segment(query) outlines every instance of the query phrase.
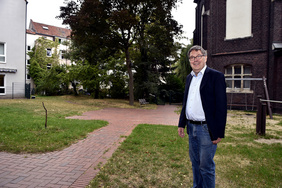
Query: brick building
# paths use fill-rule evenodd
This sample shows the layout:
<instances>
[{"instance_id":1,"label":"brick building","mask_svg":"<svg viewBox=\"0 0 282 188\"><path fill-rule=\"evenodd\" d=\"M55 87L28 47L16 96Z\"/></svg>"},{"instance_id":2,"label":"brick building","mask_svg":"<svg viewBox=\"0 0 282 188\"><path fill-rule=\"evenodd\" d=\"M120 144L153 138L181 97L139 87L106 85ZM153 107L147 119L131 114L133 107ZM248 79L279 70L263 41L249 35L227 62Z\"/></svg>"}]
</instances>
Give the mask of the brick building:
<instances>
[{"instance_id":1,"label":"brick building","mask_svg":"<svg viewBox=\"0 0 282 188\"><path fill-rule=\"evenodd\" d=\"M201 45L208 51L208 58L207 65L212 68L219 70L225 74L227 86L228 108L233 109L247 109L249 110L256 109L257 101L257 96L261 94L264 99L268 98L266 94L268 92L270 100L282 101L282 0L219 0L215 1L209 0L193 0L197 4L196 11L196 27L194 33L194 44ZM282 112L282 104L275 103L271 103L273 112ZM267 90L265 90L264 83L262 79L264 76L266 79Z\"/></svg>"}]
</instances>

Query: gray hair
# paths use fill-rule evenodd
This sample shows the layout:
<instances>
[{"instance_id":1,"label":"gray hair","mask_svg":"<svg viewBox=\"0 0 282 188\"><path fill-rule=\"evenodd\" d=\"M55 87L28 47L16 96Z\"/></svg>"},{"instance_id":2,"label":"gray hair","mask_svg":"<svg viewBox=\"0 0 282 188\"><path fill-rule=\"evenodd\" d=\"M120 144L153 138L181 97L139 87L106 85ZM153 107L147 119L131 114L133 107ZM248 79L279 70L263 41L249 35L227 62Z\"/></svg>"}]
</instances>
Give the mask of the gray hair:
<instances>
[{"instance_id":1,"label":"gray hair","mask_svg":"<svg viewBox=\"0 0 282 188\"><path fill-rule=\"evenodd\" d=\"M189 50L187 56L188 54L188 58L190 56L190 52L194 50L196 51L200 50L203 55L206 56L207 55L207 51L202 48L202 47L198 45L196 45L192 46Z\"/></svg>"}]
</instances>

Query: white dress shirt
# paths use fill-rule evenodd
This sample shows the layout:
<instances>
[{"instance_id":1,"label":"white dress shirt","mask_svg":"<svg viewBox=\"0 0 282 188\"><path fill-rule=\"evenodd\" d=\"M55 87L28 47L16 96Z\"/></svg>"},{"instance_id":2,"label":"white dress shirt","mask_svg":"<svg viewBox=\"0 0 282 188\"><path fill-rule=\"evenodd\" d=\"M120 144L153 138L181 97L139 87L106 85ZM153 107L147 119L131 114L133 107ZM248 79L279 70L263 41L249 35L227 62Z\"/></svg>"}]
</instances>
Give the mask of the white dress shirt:
<instances>
[{"instance_id":1,"label":"white dress shirt","mask_svg":"<svg viewBox=\"0 0 282 188\"><path fill-rule=\"evenodd\" d=\"M193 77L190 84L189 91L186 104L186 116L188 120L199 121L205 121L205 114L203 110L201 98L200 93L200 87L203 76L207 66L206 66L196 75L192 70L191 74Z\"/></svg>"}]
</instances>

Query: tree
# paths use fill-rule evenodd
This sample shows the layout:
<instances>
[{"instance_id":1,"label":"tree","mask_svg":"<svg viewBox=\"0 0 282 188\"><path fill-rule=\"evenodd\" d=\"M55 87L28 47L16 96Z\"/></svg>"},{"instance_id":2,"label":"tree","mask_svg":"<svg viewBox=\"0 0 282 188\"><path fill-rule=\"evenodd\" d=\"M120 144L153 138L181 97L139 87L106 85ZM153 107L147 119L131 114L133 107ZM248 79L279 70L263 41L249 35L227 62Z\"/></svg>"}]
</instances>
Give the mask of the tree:
<instances>
[{"instance_id":1,"label":"tree","mask_svg":"<svg viewBox=\"0 0 282 188\"><path fill-rule=\"evenodd\" d=\"M123 53L119 52L118 51L115 55L108 58L104 66L105 70L107 70L104 77L105 79L103 83L104 83L105 87L109 88L109 96L113 98L121 98L123 99L127 97L128 91L127 93L128 87L128 78L126 74L126 67L124 66L125 62L125 58Z\"/></svg>"},{"instance_id":2,"label":"tree","mask_svg":"<svg viewBox=\"0 0 282 188\"><path fill-rule=\"evenodd\" d=\"M85 66L81 71L80 79L83 80L84 87L90 92L93 93L94 98L99 98L100 83L99 73L103 71L100 65L104 63L104 59L113 54L115 50L109 47L111 44L108 39L111 38L109 30L110 29L108 23L106 22L108 5L107 3L103 4L98 0L90 0L82 1L80 0L74 1L73 0L68 2L66 7L61 7L61 13L59 17L64 19L63 23L71 25L72 33L72 59L80 66ZM81 75L86 73L87 75Z\"/></svg>"},{"instance_id":3,"label":"tree","mask_svg":"<svg viewBox=\"0 0 282 188\"><path fill-rule=\"evenodd\" d=\"M190 49L193 45L193 41L191 38L189 46L188 44L187 47L182 49L181 55L179 61L177 62L175 67L176 67L175 71L178 78L184 83L185 83L187 75L190 74L191 70L192 70L190 66L188 54L187 54Z\"/></svg>"},{"instance_id":4,"label":"tree","mask_svg":"<svg viewBox=\"0 0 282 188\"><path fill-rule=\"evenodd\" d=\"M131 57L130 50L135 42L145 42L145 34L146 26L152 24L159 25L155 28L161 28L165 37L168 41L161 40L159 43L156 37L156 47L161 47L170 45L173 39L173 35L179 33L181 27L177 27L177 22L172 19L171 12L172 7L174 7L177 0L85 0L78 3L74 1L69 1L66 7L61 7L61 15L58 17L63 18L65 24L69 24L73 30L72 35L75 45L81 45L83 50L81 54L92 63L97 63L106 55L111 54L118 50L122 50L125 53L126 65L129 78L129 104L133 105L134 101L133 88L134 83L133 80L132 68L134 67L134 63ZM146 63L146 53L140 55L145 59L141 61ZM168 55L167 47L163 54ZM148 34L153 36L154 32L148 32Z\"/></svg>"}]
</instances>

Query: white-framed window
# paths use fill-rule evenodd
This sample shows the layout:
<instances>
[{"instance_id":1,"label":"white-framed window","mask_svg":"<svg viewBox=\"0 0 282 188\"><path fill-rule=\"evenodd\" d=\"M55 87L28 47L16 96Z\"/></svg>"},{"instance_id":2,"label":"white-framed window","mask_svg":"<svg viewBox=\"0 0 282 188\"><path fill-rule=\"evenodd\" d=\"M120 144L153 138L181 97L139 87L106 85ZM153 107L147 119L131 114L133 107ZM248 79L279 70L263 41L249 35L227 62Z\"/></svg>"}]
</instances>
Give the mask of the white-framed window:
<instances>
[{"instance_id":1,"label":"white-framed window","mask_svg":"<svg viewBox=\"0 0 282 188\"><path fill-rule=\"evenodd\" d=\"M47 53L47 57L52 57L52 49L48 48L46 49Z\"/></svg>"},{"instance_id":2,"label":"white-framed window","mask_svg":"<svg viewBox=\"0 0 282 188\"><path fill-rule=\"evenodd\" d=\"M6 63L6 43L0 42L0 63Z\"/></svg>"},{"instance_id":3,"label":"white-framed window","mask_svg":"<svg viewBox=\"0 0 282 188\"><path fill-rule=\"evenodd\" d=\"M5 95L6 94L5 81L5 75L1 74L0 75L0 95Z\"/></svg>"},{"instance_id":4,"label":"white-framed window","mask_svg":"<svg viewBox=\"0 0 282 188\"><path fill-rule=\"evenodd\" d=\"M47 65L47 69L51 69L52 65L53 64L48 63Z\"/></svg>"},{"instance_id":5,"label":"white-framed window","mask_svg":"<svg viewBox=\"0 0 282 188\"><path fill-rule=\"evenodd\" d=\"M65 59L65 55L66 51L64 50L60 50L60 59Z\"/></svg>"},{"instance_id":6,"label":"white-framed window","mask_svg":"<svg viewBox=\"0 0 282 188\"><path fill-rule=\"evenodd\" d=\"M252 74L251 69L253 68L249 65L239 64L233 64L235 65L231 65L225 68L225 76L226 80L227 92L240 92L247 93L252 92L251 87L251 80Z\"/></svg>"},{"instance_id":7,"label":"white-framed window","mask_svg":"<svg viewBox=\"0 0 282 188\"><path fill-rule=\"evenodd\" d=\"M251 37L252 35L252 0L226 0L226 35L225 40L232 39Z\"/></svg>"}]
</instances>

